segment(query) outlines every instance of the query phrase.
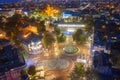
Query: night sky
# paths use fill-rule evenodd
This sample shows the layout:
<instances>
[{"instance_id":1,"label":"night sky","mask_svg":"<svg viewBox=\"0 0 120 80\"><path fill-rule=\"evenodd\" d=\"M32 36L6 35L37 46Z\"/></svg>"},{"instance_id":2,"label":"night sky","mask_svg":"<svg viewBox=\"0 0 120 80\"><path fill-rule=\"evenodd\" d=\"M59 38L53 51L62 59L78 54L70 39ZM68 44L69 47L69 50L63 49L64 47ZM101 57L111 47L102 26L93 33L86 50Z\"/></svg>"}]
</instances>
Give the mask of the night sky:
<instances>
[{"instance_id":1,"label":"night sky","mask_svg":"<svg viewBox=\"0 0 120 80\"><path fill-rule=\"evenodd\" d=\"M24 0L0 0L0 3L12 3L22 1Z\"/></svg>"}]
</instances>

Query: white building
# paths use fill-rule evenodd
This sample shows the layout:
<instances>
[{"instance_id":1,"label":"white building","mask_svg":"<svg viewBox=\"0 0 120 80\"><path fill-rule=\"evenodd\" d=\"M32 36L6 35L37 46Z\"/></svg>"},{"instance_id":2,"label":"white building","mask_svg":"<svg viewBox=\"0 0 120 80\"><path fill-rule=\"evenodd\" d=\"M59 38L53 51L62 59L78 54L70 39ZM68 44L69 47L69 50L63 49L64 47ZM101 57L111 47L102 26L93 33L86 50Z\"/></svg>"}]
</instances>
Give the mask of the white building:
<instances>
[{"instance_id":1,"label":"white building","mask_svg":"<svg viewBox=\"0 0 120 80\"><path fill-rule=\"evenodd\" d=\"M40 36L30 32L23 35L20 35L19 37L23 44L25 50L30 54L39 54L44 52L44 48L42 42L41 41L41 37Z\"/></svg>"},{"instance_id":2,"label":"white building","mask_svg":"<svg viewBox=\"0 0 120 80\"><path fill-rule=\"evenodd\" d=\"M74 32L75 31L80 28L82 29L86 26L82 23L75 22L77 23L73 22L65 22L61 23L57 23L57 25L61 30L63 33L67 34L71 33L70 34Z\"/></svg>"},{"instance_id":3,"label":"white building","mask_svg":"<svg viewBox=\"0 0 120 80\"><path fill-rule=\"evenodd\" d=\"M9 17L13 16L15 12L15 9L10 9L12 10L0 10L0 15L5 15L3 16Z\"/></svg>"}]
</instances>

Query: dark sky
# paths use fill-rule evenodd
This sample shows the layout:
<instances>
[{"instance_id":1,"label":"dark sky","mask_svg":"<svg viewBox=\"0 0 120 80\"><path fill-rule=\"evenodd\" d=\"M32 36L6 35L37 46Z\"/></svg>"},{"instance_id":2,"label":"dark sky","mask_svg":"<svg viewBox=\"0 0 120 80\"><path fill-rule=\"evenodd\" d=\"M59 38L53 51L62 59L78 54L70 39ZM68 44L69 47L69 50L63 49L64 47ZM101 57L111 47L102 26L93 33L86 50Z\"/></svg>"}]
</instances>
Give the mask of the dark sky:
<instances>
[{"instance_id":1,"label":"dark sky","mask_svg":"<svg viewBox=\"0 0 120 80\"><path fill-rule=\"evenodd\" d=\"M0 3L10 3L22 1L24 0L0 0Z\"/></svg>"}]
</instances>

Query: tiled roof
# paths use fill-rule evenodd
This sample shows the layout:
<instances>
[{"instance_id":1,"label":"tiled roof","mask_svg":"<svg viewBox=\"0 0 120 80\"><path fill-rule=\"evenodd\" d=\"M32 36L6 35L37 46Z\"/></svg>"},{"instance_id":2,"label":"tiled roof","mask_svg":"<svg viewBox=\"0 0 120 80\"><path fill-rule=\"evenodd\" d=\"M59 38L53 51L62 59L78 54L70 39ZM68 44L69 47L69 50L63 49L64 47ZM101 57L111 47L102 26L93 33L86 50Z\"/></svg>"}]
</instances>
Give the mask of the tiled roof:
<instances>
[{"instance_id":1,"label":"tiled roof","mask_svg":"<svg viewBox=\"0 0 120 80\"><path fill-rule=\"evenodd\" d=\"M19 36L20 41L21 41L26 44L28 44L32 42L36 42L41 40L41 36L35 34L31 32L30 34L28 33L29 34L26 38L22 35Z\"/></svg>"}]
</instances>

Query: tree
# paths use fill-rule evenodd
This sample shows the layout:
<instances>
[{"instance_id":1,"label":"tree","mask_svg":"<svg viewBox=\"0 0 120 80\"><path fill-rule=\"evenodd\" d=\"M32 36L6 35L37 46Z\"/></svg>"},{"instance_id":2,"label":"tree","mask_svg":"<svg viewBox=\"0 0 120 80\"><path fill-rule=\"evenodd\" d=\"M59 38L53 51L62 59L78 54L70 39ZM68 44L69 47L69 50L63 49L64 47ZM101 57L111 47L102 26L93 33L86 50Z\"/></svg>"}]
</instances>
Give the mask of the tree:
<instances>
[{"instance_id":1,"label":"tree","mask_svg":"<svg viewBox=\"0 0 120 80\"><path fill-rule=\"evenodd\" d=\"M51 46L52 46L52 45L55 41L55 39L52 33L48 32L45 32L43 37L44 43L44 44L46 47L47 48Z\"/></svg>"},{"instance_id":2,"label":"tree","mask_svg":"<svg viewBox=\"0 0 120 80\"><path fill-rule=\"evenodd\" d=\"M1 28L4 32L4 28L6 21L6 17L2 15L0 17L0 30Z\"/></svg>"},{"instance_id":3,"label":"tree","mask_svg":"<svg viewBox=\"0 0 120 80\"><path fill-rule=\"evenodd\" d=\"M25 70L21 70L20 75L21 73L21 80L29 80L29 78Z\"/></svg>"},{"instance_id":4,"label":"tree","mask_svg":"<svg viewBox=\"0 0 120 80\"><path fill-rule=\"evenodd\" d=\"M57 36L57 39L58 43L65 42L66 38L66 37L62 32L61 34Z\"/></svg>"},{"instance_id":5,"label":"tree","mask_svg":"<svg viewBox=\"0 0 120 80\"><path fill-rule=\"evenodd\" d=\"M71 74L71 78L72 80L76 80L81 78L85 76L85 72L84 65L81 63L77 63L74 68L74 69Z\"/></svg>"},{"instance_id":6,"label":"tree","mask_svg":"<svg viewBox=\"0 0 120 80\"><path fill-rule=\"evenodd\" d=\"M42 10L39 14L39 15L41 18L41 20L44 20L49 18L44 10Z\"/></svg>"},{"instance_id":7,"label":"tree","mask_svg":"<svg viewBox=\"0 0 120 80\"><path fill-rule=\"evenodd\" d=\"M73 35L73 41L77 42L76 43L81 45L82 43L82 45L86 43L87 39L87 35L82 31L84 30L78 29L77 30Z\"/></svg>"},{"instance_id":8,"label":"tree","mask_svg":"<svg viewBox=\"0 0 120 80\"><path fill-rule=\"evenodd\" d=\"M32 17L28 19L29 24L34 25L35 25L35 20L37 20L33 17Z\"/></svg>"},{"instance_id":9,"label":"tree","mask_svg":"<svg viewBox=\"0 0 120 80\"><path fill-rule=\"evenodd\" d=\"M40 21L40 22L37 27L38 32L45 32L46 30L45 21Z\"/></svg>"},{"instance_id":10,"label":"tree","mask_svg":"<svg viewBox=\"0 0 120 80\"><path fill-rule=\"evenodd\" d=\"M34 76L36 73L36 69L34 65L31 65L28 69L28 74Z\"/></svg>"},{"instance_id":11,"label":"tree","mask_svg":"<svg viewBox=\"0 0 120 80\"><path fill-rule=\"evenodd\" d=\"M21 18L22 20L22 16L21 15L16 13L17 14L15 14L11 17L7 18L7 21L5 25L4 30L6 32L6 36L13 40L14 43L15 41L15 44L19 44L18 39L17 41L17 37L20 33L20 29L21 30L23 24Z\"/></svg>"},{"instance_id":12,"label":"tree","mask_svg":"<svg viewBox=\"0 0 120 80\"><path fill-rule=\"evenodd\" d=\"M86 16L84 20L83 18L83 23L85 24L85 28L84 26L85 31L87 34L87 36L91 36L92 33L93 35L94 27L94 20L92 16L93 15L88 15L87 18Z\"/></svg>"},{"instance_id":13,"label":"tree","mask_svg":"<svg viewBox=\"0 0 120 80\"><path fill-rule=\"evenodd\" d=\"M84 28L86 33L87 33L88 36L91 36L92 35L94 30L93 25L93 23L92 22L88 22L85 26L85 28Z\"/></svg>"},{"instance_id":14,"label":"tree","mask_svg":"<svg viewBox=\"0 0 120 80\"><path fill-rule=\"evenodd\" d=\"M59 36L61 32L60 29L61 28L59 28L55 26L54 25L54 30L56 35Z\"/></svg>"}]
</instances>

